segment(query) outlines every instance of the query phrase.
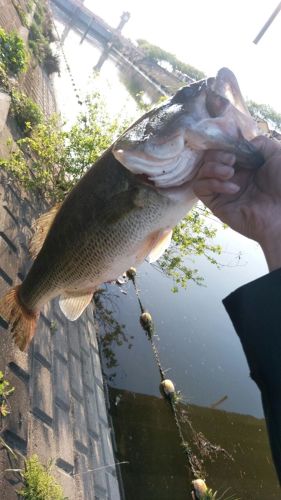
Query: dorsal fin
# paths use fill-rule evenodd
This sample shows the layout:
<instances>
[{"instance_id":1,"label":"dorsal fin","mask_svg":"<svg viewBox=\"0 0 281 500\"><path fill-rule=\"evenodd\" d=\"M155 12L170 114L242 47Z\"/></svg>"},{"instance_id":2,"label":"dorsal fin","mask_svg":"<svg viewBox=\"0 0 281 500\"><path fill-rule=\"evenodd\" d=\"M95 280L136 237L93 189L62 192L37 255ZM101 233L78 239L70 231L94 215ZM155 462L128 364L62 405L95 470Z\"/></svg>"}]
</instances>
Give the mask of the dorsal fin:
<instances>
[{"instance_id":1,"label":"dorsal fin","mask_svg":"<svg viewBox=\"0 0 281 500\"><path fill-rule=\"evenodd\" d=\"M63 294L60 296L59 303L61 309L63 313L69 320L74 321L79 318L90 302L93 296L94 290L85 290L87 291L79 290L75 291L65 290Z\"/></svg>"},{"instance_id":2,"label":"dorsal fin","mask_svg":"<svg viewBox=\"0 0 281 500\"><path fill-rule=\"evenodd\" d=\"M63 202L59 202L52 209L42 215L32 224L32 228L33 228L35 232L33 236L30 241L29 248L30 253L32 258L35 259L42 247L51 226Z\"/></svg>"}]
</instances>

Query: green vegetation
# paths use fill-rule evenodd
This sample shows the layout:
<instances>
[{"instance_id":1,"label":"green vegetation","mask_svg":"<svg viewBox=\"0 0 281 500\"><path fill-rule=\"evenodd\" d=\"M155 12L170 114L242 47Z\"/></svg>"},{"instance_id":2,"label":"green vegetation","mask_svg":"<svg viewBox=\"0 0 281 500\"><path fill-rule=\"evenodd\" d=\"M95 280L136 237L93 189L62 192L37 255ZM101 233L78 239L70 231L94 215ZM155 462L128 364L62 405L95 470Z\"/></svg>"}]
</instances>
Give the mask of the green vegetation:
<instances>
[{"instance_id":1,"label":"green vegetation","mask_svg":"<svg viewBox=\"0 0 281 500\"><path fill-rule=\"evenodd\" d=\"M25 470L20 472L25 486L18 492L20 496L28 500L65 500L62 488L56 481L51 474L51 461L47 466L43 466L36 455L33 455L25 460Z\"/></svg>"},{"instance_id":2,"label":"green vegetation","mask_svg":"<svg viewBox=\"0 0 281 500\"><path fill-rule=\"evenodd\" d=\"M15 99L15 106L19 112L16 118L20 120L21 126L24 126L28 136L17 141L18 149L11 147L11 152L8 159L0 159L0 166L13 174L25 188L35 191L40 191L51 202L62 200L79 179L86 172L123 130L127 124L119 116L114 120L110 120L105 104L102 100L100 94L96 93L88 99L86 112L79 115L76 122L69 131L62 130L60 120L56 115L41 122L42 115L31 104L29 100L24 101L27 105L24 112L24 119L20 105Z\"/></svg>"},{"instance_id":3,"label":"green vegetation","mask_svg":"<svg viewBox=\"0 0 281 500\"><path fill-rule=\"evenodd\" d=\"M181 61L174 55L164 50L157 46L151 44L144 39L137 40L139 46L152 61L157 63L166 62L170 64L173 71L178 71L186 75L195 80L199 80L207 76L201 71L192 66Z\"/></svg>"},{"instance_id":4,"label":"green vegetation","mask_svg":"<svg viewBox=\"0 0 281 500\"><path fill-rule=\"evenodd\" d=\"M207 208L197 206L174 228L172 240L172 244L155 266L164 272L168 276L172 278L175 284L172 291L177 292L179 286L185 288L190 280L201 286L205 280L199 274L198 270L190 267L186 263L187 257L192 263L192 257L196 255L201 255L206 257L213 264L218 265L216 258L221 252L221 247L213 243L216 233L216 229L210 226L209 219L210 213Z\"/></svg>"},{"instance_id":5,"label":"green vegetation","mask_svg":"<svg viewBox=\"0 0 281 500\"><path fill-rule=\"evenodd\" d=\"M4 375L2 371L0 371L0 418L5 417L10 413L7 398L14 392L15 388L11 386L9 382L5 380Z\"/></svg>"},{"instance_id":6,"label":"green vegetation","mask_svg":"<svg viewBox=\"0 0 281 500\"><path fill-rule=\"evenodd\" d=\"M11 95L12 108L11 109L12 114L15 118L17 124L21 130L25 135L29 134L30 130L31 130L43 121L43 115L41 110L39 106L29 97L28 97L23 93L19 91L12 89L10 93Z\"/></svg>"},{"instance_id":7,"label":"green vegetation","mask_svg":"<svg viewBox=\"0 0 281 500\"><path fill-rule=\"evenodd\" d=\"M34 18L29 30L29 46L34 56L43 67L48 75L60 71L59 64L59 59L58 55L53 53L53 52L49 44L55 41L55 37L52 28L52 18L46 3L45 2L38 3L34 14Z\"/></svg>"},{"instance_id":8,"label":"green vegetation","mask_svg":"<svg viewBox=\"0 0 281 500\"><path fill-rule=\"evenodd\" d=\"M8 33L2 28L0 28L0 63L6 72L12 75L17 75L22 72L26 70L27 64L27 54L25 48L24 43L22 39L17 33L13 32Z\"/></svg>"},{"instance_id":9,"label":"green vegetation","mask_svg":"<svg viewBox=\"0 0 281 500\"><path fill-rule=\"evenodd\" d=\"M28 28L28 23L27 12L23 9L21 5L16 3L13 3L14 6L16 10L21 21L22 25Z\"/></svg>"},{"instance_id":10,"label":"green vegetation","mask_svg":"<svg viewBox=\"0 0 281 500\"><path fill-rule=\"evenodd\" d=\"M32 10L34 4L36 0L28 0L26 6L27 11L29 14Z\"/></svg>"},{"instance_id":11,"label":"green vegetation","mask_svg":"<svg viewBox=\"0 0 281 500\"><path fill-rule=\"evenodd\" d=\"M276 111L270 106L266 104L259 104L251 100L248 100L247 103L248 108L251 114L256 118L264 120L267 122L270 129L273 128L277 130L281 131L281 114Z\"/></svg>"},{"instance_id":12,"label":"green vegetation","mask_svg":"<svg viewBox=\"0 0 281 500\"><path fill-rule=\"evenodd\" d=\"M10 88L8 76L4 64L0 62L0 89L2 89L7 92L9 92L9 88Z\"/></svg>"}]
</instances>

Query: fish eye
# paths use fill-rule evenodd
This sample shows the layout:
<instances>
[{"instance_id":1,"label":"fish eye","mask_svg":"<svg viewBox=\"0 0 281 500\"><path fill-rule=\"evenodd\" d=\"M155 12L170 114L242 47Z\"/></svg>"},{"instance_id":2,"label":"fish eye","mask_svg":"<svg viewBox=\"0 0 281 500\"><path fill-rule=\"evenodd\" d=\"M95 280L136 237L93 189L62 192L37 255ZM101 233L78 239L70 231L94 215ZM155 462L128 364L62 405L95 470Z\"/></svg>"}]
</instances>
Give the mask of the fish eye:
<instances>
[{"instance_id":1,"label":"fish eye","mask_svg":"<svg viewBox=\"0 0 281 500\"><path fill-rule=\"evenodd\" d=\"M175 95L173 99L173 102L178 103L185 103L191 98L193 98L200 93L202 89L206 84L205 80L201 80L203 81L196 82L185 87L182 87Z\"/></svg>"}]
</instances>

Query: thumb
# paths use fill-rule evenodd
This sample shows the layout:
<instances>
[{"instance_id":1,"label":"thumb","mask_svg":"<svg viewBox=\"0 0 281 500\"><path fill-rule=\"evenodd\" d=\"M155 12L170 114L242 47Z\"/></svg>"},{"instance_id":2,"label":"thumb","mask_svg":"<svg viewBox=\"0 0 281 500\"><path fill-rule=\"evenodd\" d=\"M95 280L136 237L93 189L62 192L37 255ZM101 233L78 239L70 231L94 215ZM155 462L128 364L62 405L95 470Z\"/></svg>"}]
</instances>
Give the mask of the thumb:
<instances>
[{"instance_id":1,"label":"thumb","mask_svg":"<svg viewBox=\"0 0 281 500\"><path fill-rule=\"evenodd\" d=\"M259 136L255 138L251 141L251 142L265 158L265 161L269 159L273 156L277 155L277 154L281 156L281 147L280 143L273 139L271 139L265 136Z\"/></svg>"}]
</instances>

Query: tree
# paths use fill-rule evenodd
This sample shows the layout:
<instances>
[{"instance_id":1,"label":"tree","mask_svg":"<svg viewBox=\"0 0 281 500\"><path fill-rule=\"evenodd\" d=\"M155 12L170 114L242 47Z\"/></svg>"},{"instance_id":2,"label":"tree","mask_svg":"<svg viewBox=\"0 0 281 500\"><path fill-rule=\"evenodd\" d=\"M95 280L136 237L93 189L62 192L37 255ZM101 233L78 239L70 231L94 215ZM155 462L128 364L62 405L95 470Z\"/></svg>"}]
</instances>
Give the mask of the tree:
<instances>
[{"instance_id":1,"label":"tree","mask_svg":"<svg viewBox=\"0 0 281 500\"><path fill-rule=\"evenodd\" d=\"M82 176L121 133L127 126L127 121L118 116L114 120L110 119L106 106L100 94L97 92L88 97L85 112L80 114L72 127L68 131L62 128L61 118L56 114L36 125L26 121L26 126L29 132L27 137L18 140L16 149L11 142L11 151L8 159L0 158L0 166L13 174L21 183L27 189L44 193L44 197L51 203L62 200Z\"/></svg>"},{"instance_id":2,"label":"tree","mask_svg":"<svg viewBox=\"0 0 281 500\"><path fill-rule=\"evenodd\" d=\"M151 44L145 40L141 39L138 39L137 42L139 46L144 52L146 56L156 63L166 62L170 64L173 71L179 71L184 74L195 80L200 80L206 76L203 72L190 65L179 60L175 55L168 52L155 45Z\"/></svg>"},{"instance_id":3,"label":"tree","mask_svg":"<svg viewBox=\"0 0 281 500\"><path fill-rule=\"evenodd\" d=\"M269 128L281 132L281 114L276 111L270 106L266 104L259 104L251 100L247 100L247 105L250 112L255 118L259 119L264 120L268 122Z\"/></svg>"},{"instance_id":4,"label":"tree","mask_svg":"<svg viewBox=\"0 0 281 500\"><path fill-rule=\"evenodd\" d=\"M187 257L191 263L194 256L202 255L206 257L212 264L219 265L216 258L222 251L221 246L214 243L214 239L216 235L217 231L210 223L210 213L208 209L200 205L196 205L182 220L173 230L172 243L163 256L155 266L174 280L173 292L177 292L179 286L185 288L190 280L199 285L203 285L204 279L199 273L197 269L186 264Z\"/></svg>"}]
</instances>

